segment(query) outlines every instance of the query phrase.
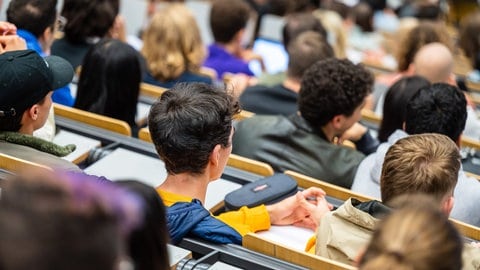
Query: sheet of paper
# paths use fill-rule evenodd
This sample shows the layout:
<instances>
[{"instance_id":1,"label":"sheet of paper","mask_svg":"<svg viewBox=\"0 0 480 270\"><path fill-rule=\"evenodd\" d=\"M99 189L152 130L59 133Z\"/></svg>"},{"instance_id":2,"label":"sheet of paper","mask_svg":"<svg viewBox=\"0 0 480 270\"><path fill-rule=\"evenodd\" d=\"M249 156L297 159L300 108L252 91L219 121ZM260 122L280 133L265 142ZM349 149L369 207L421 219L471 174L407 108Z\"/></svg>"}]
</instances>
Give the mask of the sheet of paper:
<instances>
[{"instance_id":1,"label":"sheet of paper","mask_svg":"<svg viewBox=\"0 0 480 270\"><path fill-rule=\"evenodd\" d=\"M90 150L101 145L100 141L93 139L77 134L68 131L62 130L56 134L53 140L53 142L59 145L64 146L70 144L75 144L76 146L75 151L62 158L77 164L83 161L87 157Z\"/></svg>"},{"instance_id":2,"label":"sheet of paper","mask_svg":"<svg viewBox=\"0 0 480 270\"><path fill-rule=\"evenodd\" d=\"M315 232L311 230L294 226L288 225L290 226L279 226L273 225L269 230L265 231L255 233L267 239L292 248L300 251L304 251L307 243L309 239L313 236Z\"/></svg>"}]
</instances>

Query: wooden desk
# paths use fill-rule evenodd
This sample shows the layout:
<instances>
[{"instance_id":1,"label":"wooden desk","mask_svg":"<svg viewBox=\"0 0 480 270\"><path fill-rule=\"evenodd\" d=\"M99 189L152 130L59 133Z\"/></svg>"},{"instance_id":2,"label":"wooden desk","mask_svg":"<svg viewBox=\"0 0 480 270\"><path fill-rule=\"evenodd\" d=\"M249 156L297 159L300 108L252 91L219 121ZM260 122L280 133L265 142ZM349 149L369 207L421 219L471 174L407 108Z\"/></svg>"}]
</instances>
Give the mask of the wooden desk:
<instances>
[{"instance_id":1,"label":"wooden desk","mask_svg":"<svg viewBox=\"0 0 480 270\"><path fill-rule=\"evenodd\" d=\"M73 133L65 130L62 130L56 134L53 140L53 142L59 145L75 144L76 146L75 151L62 158L76 164L78 164L85 160L88 156L90 150L95 148L101 146L101 141L93 139Z\"/></svg>"}]
</instances>

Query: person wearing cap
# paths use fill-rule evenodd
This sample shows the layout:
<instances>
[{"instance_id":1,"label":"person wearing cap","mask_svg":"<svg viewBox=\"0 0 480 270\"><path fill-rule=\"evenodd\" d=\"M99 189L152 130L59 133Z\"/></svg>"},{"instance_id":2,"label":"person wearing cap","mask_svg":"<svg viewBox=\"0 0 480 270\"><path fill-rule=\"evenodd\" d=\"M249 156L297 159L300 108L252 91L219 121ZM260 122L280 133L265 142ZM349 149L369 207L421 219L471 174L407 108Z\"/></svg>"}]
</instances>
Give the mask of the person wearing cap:
<instances>
[{"instance_id":1,"label":"person wearing cap","mask_svg":"<svg viewBox=\"0 0 480 270\"><path fill-rule=\"evenodd\" d=\"M52 91L66 85L72 80L74 73L72 66L65 60L56 56L41 57L34 50L20 50L0 54L0 111L0 152L14 157L48 166L55 169L70 170L80 170L77 166L60 158L70 153L75 149L75 145L60 146L48 141L32 136L33 132L43 126L47 119L49 111L52 105Z\"/></svg>"}]
</instances>

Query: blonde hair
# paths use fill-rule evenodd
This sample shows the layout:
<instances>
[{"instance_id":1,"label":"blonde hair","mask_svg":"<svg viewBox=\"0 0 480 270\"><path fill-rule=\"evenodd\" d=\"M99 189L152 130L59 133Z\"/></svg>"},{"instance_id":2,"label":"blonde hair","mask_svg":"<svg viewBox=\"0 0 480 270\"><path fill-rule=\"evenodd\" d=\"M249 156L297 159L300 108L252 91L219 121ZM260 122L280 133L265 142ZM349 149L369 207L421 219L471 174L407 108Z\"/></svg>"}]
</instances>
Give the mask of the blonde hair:
<instances>
[{"instance_id":1,"label":"blonde hair","mask_svg":"<svg viewBox=\"0 0 480 270\"><path fill-rule=\"evenodd\" d=\"M142 49L142 53L146 60L148 68L151 73L157 80L164 81L171 80L176 78L186 71L197 72L200 68L205 58L206 52L202 42L198 26L192 13L182 4L170 4L156 12L153 17L143 36L144 45Z\"/></svg>"},{"instance_id":2,"label":"blonde hair","mask_svg":"<svg viewBox=\"0 0 480 270\"><path fill-rule=\"evenodd\" d=\"M330 10L325 10L319 9L314 11L313 15L317 17L328 32L329 40L328 40L334 50L336 58L342 59L346 57L347 37L346 32L343 26L343 22L341 16L337 13Z\"/></svg>"},{"instance_id":3,"label":"blonde hair","mask_svg":"<svg viewBox=\"0 0 480 270\"><path fill-rule=\"evenodd\" d=\"M436 198L439 202L443 202L448 196L451 196L458 180L458 174L460 167L460 156L459 151L456 145L449 137L440 134L427 133L418 135L412 135L399 140L387 151L382 169L380 184L381 188L382 201L387 205L393 199L401 195L419 193L427 194Z\"/></svg>"},{"instance_id":4,"label":"blonde hair","mask_svg":"<svg viewBox=\"0 0 480 270\"><path fill-rule=\"evenodd\" d=\"M459 233L434 201L427 197L418 195L405 198L403 207L392 211L390 215L380 222L372 237L366 251L360 261L359 270L381 269L390 270L427 270L431 269L444 270L458 270L462 268L462 251L463 245Z\"/></svg>"}]
</instances>

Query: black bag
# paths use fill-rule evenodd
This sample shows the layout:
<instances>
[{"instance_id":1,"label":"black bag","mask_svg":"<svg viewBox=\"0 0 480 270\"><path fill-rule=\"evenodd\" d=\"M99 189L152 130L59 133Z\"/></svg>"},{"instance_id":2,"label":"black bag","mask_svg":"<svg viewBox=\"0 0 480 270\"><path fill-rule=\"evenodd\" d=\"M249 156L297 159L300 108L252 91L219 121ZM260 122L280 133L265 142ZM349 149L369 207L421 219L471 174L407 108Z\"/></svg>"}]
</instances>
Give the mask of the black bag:
<instances>
[{"instance_id":1,"label":"black bag","mask_svg":"<svg viewBox=\"0 0 480 270\"><path fill-rule=\"evenodd\" d=\"M243 206L254 207L263 204L273 204L297 193L297 182L287 175L279 173L269 177L267 177L245 185L239 189L231 192L226 195L224 200L226 209L229 210L236 210Z\"/></svg>"}]
</instances>

